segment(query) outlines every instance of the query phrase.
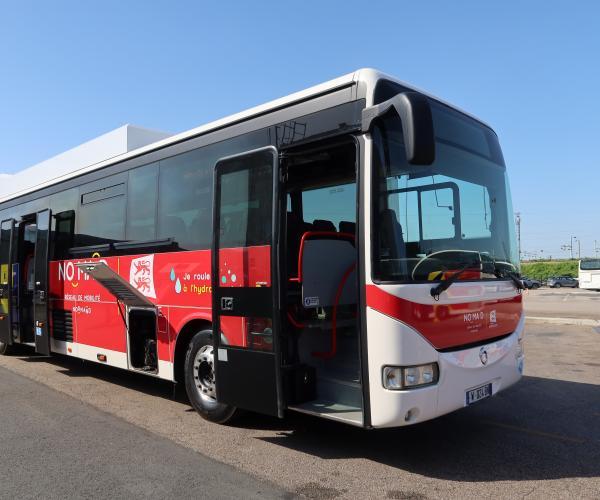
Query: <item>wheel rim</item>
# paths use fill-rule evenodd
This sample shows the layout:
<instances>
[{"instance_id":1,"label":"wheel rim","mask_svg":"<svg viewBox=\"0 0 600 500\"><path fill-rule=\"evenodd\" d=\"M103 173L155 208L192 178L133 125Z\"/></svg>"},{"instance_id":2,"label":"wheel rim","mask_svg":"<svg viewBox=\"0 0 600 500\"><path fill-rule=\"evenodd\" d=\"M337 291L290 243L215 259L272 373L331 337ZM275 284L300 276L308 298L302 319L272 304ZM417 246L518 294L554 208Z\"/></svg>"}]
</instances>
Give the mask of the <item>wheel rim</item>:
<instances>
[{"instance_id":1,"label":"wheel rim","mask_svg":"<svg viewBox=\"0 0 600 500\"><path fill-rule=\"evenodd\" d=\"M214 370L214 351L212 345L205 345L199 349L194 359L194 383L199 396L204 400L211 402L216 402L215 377Z\"/></svg>"}]
</instances>

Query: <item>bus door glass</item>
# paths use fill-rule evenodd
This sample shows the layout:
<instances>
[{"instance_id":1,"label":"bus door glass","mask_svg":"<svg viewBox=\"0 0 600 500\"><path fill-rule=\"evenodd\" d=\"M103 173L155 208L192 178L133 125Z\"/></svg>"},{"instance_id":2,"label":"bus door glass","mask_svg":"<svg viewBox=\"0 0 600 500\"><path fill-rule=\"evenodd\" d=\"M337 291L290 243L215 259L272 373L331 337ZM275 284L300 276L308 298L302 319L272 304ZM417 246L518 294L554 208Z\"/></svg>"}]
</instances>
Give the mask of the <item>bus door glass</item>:
<instances>
[{"instance_id":1,"label":"bus door glass","mask_svg":"<svg viewBox=\"0 0 600 500\"><path fill-rule=\"evenodd\" d=\"M281 387L279 335L280 326L279 311L279 288L277 262L278 220L278 157L275 148L269 147L220 160L215 169L213 248L212 260L213 332L216 353L215 360L216 389L218 401L240 408L272 415L283 416L283 401Z\"/></svg>"},{"instance_id":2,"label":"bus door glass","mask_svg":"<svg viewBox=\"0 0 600 500\"><path fill-rule=\"evenodd\" d=\"M13 219L2 221L0 228L0 342L7 344L12 344L10 307L11 291L11 282L10 278L12 261L13 247L14 221Z\"/></svg>"},{"instance_id":3,"label":"bus door glass","mask_svg":"<svg viewBox=\"0 0 600 500\"><path fill-rule=\"evenodd\" d=\"M44 210L37 213L36 223L37 229L34 258L33 301L34 312L35 340L36 352L46 355L50 355L50 343L48 317L49 317L48 304L48 264L50 232L51 210Z\"/></svg>"}]
</instances>

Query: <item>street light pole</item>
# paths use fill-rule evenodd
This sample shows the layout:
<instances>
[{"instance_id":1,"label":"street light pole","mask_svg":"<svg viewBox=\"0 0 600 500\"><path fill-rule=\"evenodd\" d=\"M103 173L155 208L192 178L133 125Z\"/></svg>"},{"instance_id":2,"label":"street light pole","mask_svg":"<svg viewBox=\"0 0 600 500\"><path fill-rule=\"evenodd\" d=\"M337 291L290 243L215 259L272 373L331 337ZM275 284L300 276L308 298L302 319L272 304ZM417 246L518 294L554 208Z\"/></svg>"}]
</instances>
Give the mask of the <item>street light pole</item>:
<instances>
[{"instance_id":1,"label":"street light pole","mask_svg":"<svg viewBox=\"0 0 600 500\"><path fill-rule=\"evenodd\" d=\"M519 261L521 261L521 216L520 212L516 212L515 215L515 221L517 230L518 250Z\"/></svg>"},{"instance_id":2,"label":"street light pole","mask_svg":"<svg viewBox=\"0 0 600 500\"><path fill-rule=\"evenodd\" d=\"M570 241L570 259L573 260L573 239L577 239L576 238L575 236L571 236Z\"/></svg>"}]
</instances>

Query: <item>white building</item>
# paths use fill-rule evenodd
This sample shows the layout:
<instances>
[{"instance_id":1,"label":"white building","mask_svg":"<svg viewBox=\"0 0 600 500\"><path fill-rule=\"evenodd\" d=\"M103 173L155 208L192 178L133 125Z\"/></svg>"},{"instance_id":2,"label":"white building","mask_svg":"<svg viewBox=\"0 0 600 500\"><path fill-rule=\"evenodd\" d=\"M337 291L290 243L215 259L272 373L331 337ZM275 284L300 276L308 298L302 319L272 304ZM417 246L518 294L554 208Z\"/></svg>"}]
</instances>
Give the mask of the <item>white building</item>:
<instances>
[{"instance_id":1,"label":"white building","mask_svg":"<svg viewBox=\"0 0 600 500\"><path fill-rule=\"evenodd\" d=\"M73 177L78 171L87 169L94 165L164 139L173 135L168 133L148 129L127 124L51 158L14 174L8 174L0 173L0 202L18 195L27 191L33 191L39 187L66 177Z\"/></svg>"}]
</instances>

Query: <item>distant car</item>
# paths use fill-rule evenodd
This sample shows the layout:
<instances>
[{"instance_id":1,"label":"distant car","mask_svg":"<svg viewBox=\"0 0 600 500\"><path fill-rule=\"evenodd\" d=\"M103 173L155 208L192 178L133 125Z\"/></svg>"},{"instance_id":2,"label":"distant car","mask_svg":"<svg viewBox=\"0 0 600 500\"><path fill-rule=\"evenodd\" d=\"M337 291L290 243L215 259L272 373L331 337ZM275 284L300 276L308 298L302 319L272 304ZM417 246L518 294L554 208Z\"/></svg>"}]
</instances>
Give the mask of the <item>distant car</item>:
<instances>
[{"instance_id":1,"label":"distant car","mask_svg":"<svg viewBox=\"0 0 600 500\"><path fill-rule=\"evenodd\" d=\"M567 276L560 276L556 277L552 277L548 278L547 282L547 286L552 288L569 287L575 288L578 287L578 280L574 278Z\"/></svg>"},{"instance_id":2,"label":"distant car","mask_svg":"<svg viewBox=\"0 0 600 500\"><path fill-rule=\"evenodd\" d=\"M524 276L521 276L521 281L523 285L526 289L535 289L540 288L541 284L542 283L538 280Z\"/></svg>"}]
</instances>

